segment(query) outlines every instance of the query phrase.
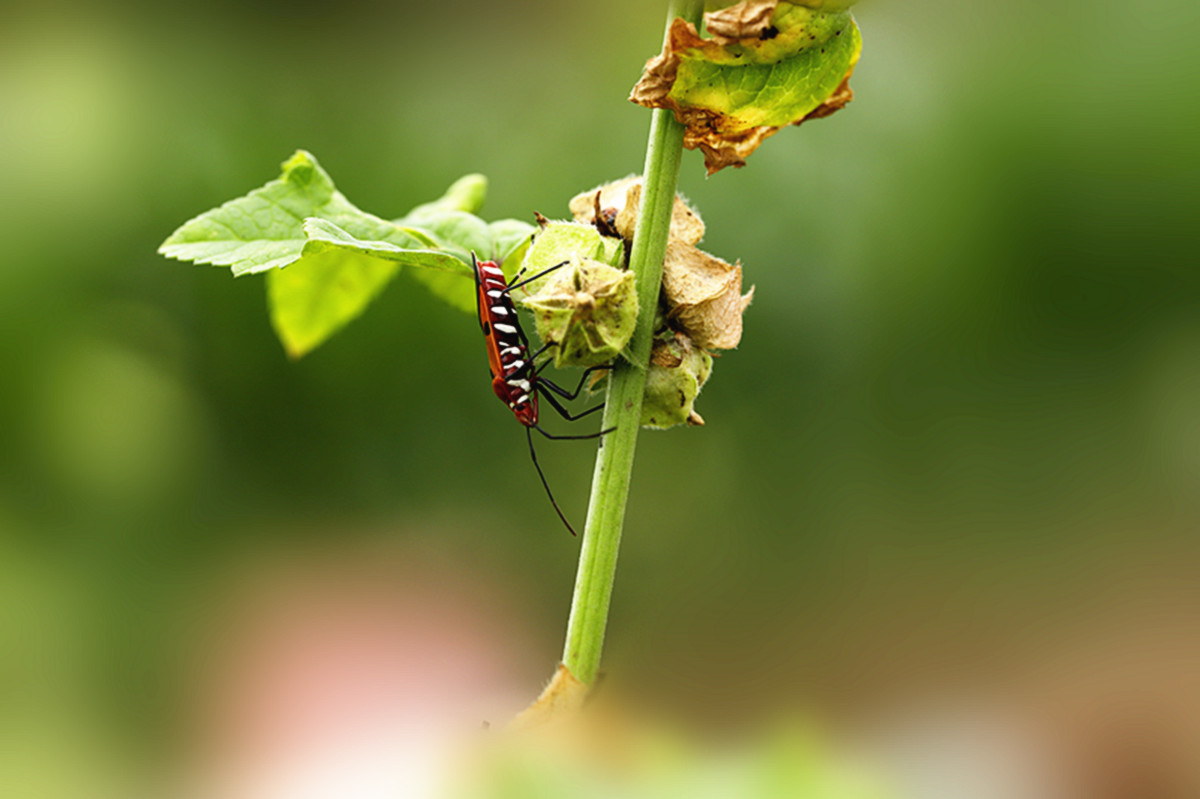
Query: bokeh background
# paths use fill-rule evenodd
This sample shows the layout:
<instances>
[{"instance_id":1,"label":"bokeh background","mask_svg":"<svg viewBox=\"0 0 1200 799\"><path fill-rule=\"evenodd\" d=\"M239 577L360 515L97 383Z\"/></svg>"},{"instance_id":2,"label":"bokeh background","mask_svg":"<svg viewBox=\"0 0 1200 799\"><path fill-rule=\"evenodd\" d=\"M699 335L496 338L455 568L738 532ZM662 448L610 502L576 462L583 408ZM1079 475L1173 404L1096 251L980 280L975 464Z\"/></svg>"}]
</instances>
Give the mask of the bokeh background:
<instances>
[{"instance_id":1,"label":"bokeh background","mask_svg":"<svg viewBox=\"0 0 1200 799\"><path fill-rule=\"evenodd\" d=\"M0 779L9 797L128 796L181 772L212 781L208 796L290 796L269 764L337 738L343 765L382 740L417 763L434 730L506 719L536 693L559 654L578 550L546 504L516 424L491 394L476 324L401 276L361 319L302 362L289 363L267 325L262 280L163 260L154 249L181 221L267 181L297 146L312 150L354 203L396 217L472 170L492 179L485 218L563 216L573 193L640 169L649 117L624 97L661 38L661 2L111 3L7 3L0 16L0 608ZM642 435L605 661L609 689L701 731L750 730L785 711L849 729L914 797L1187 797L1200 789L1200 274L1197 5L1170 0L1145 10L1114 1L1053 4L912 0L859 7L867 45L847 111L769 140L746 168L705 179L699 156L686 153L680 186L706 217L708 251L741 262L757 291L741 349L724 355L697 406L708 426ZM567 513L582 519L594 452L591 443L542 447L542 459Z\"/></svg>"}]
</instances>

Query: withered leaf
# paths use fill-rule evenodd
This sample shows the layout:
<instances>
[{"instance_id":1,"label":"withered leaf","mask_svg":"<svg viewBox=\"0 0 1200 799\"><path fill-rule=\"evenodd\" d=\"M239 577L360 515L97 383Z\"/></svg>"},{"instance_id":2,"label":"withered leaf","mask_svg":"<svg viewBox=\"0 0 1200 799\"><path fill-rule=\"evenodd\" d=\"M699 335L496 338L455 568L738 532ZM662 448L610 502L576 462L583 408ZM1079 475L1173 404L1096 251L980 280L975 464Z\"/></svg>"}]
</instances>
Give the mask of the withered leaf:
<instances>
[{"instance_id":1,"label":"withered leaf","mask_svg":"<svg viewBox=\"0 0 1200 799\"><path fill-rule=\"evenodd\" d=\"M747 157L767 138L785 126L827 116L845 106L853 96L848 82L861 53L861 36L844 0L745 0L740 4L705 15L709 38L701 37L694 26L680 18L673 21L662 53L650 61L629 99L646 107L670 109L686 128L684 146L703 151L709 175L727 166L743 166Z\"/></svg>"},{"instance_id":2,"label":"withered leaf","mask_svg":"<svg viewBox=\"0 0 1200 799\"><path fill-rule=\"evenodd\" d=\"M687 333L696 346L705 349L733 349L740 343L743 328L742 317L753 296L753 288L743 297L741 293L742 271L740 264L730 264L683 242L672 242L668 244L663 273L663 293L674 325Z\"/></svg>"}]
</instances>

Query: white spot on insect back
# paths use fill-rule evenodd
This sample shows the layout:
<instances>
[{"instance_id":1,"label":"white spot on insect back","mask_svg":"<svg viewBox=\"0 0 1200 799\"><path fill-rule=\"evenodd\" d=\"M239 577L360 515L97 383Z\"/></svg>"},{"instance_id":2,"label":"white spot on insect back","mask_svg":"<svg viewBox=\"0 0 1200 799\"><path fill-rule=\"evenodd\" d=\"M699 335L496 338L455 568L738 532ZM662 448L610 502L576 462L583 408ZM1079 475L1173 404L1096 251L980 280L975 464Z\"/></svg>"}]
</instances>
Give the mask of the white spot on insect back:
<instances>
[{"instance_id":1,"label":"white spot on insect back","mask_svg":"<svg viewBox=\"0 0 1200 799\"><path fill-rule=\"evenodd\" d=\"M508 309L502 306L492 306L491 311L495 314L502 316L507 316L509 313Z\"/></svg>"},{"instance_id":2,"label":"white spot on insect back","mask_svg":"<svg viewBox=\"0 0 1200 799\"><path fill-rule=\"evenodd\" d=\"M494 289L486 292L488 296L494 299L498 299L500 297L504 295L504 291L499 289Z\"/></svg>"},{"instance_id":3,"label":"white spot on insect back","mask_svg":"<svg viewBox=\"0 0 1200 799\"><path fill-rule=\"evenodd\" d=\"M511 325L500 323L495 323L493 326L495 330L505 333L512 334L516 334L517 328Z\"/></svg>"},{"instance_id":4,"label":"white spot on insect back","mask_svg":"<svg viewBox=\"0 0 1200 799\"><path fill-rule=\"evenodd\" d=\"M516 360L509 364L507 364L507 368L513 370L513 371L520 370L526 363L522 360Z\"/></svg>"}]
</instances>

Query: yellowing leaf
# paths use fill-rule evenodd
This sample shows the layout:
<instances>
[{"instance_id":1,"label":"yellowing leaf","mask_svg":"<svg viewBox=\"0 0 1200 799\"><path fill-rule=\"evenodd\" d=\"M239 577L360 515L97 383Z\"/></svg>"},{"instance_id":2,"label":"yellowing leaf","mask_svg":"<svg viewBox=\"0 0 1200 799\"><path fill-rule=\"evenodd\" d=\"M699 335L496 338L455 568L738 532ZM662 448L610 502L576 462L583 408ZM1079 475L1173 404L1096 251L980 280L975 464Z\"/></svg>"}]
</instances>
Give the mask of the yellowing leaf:
<instances>
[{"instance_id":1,"label":"yellowing leaf","mask_svg":"<svg viewBox=\"0 0 1200 799\"><path fill-rule=\"evenodd\" d=\"M844 0L798 2L785 0L745 0L740 4L705 15L710 38L701 37L693 25L677 18L670 27L663 53L650 61L629 99L646 107L670 109L686 128L684 146L703 151L709 175L726 166L743 166L747 157L767 138L785 126L828 115L845 106L853 97L848 82L861 53L862 38Z\"/></svg>"}]
</instances>

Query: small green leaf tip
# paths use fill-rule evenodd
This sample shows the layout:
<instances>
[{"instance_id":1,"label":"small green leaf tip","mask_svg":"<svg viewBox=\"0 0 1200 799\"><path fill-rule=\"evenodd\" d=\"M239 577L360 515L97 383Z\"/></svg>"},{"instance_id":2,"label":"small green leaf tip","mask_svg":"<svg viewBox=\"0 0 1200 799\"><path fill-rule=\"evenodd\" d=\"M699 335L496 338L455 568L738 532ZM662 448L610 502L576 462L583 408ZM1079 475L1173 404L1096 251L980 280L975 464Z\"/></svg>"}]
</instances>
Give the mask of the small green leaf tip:
<instances>
[{"instance_id":1,"label":"small green leaf tip","mask_svg":"<svg viewBox=\"0 0 1200 799\"><path fill-rule=\"evenodd\" d=\"M474 214L484 205L488 189L488 180L483 174L472 174L464 175L453 183L440 198L413 208L403 220L397 220L398 223L449 211L454 211Z\"/></svg>"},{"instance_id":2,"label":"small green leaf tip","mask_svg":"<svg viewBox=\"0 0 1200 799\"><path fill-rule=\"evenodd\" d=\"M670 109L686 128L684 147L703 151L709 175L727 166L744 166L745 160L763 141L783 127L827 116L844 107L854 97L848 82L862 51L862 39L845 0L744 0L739 4L705 14L707 38L700 36L695 26L679 18L672 22L662 54L650 61L629 99L645 107Z\"/></svg>"},{"instance_id":3,"label":"small green leaf tip","mask_svg":"<svg viewBox=\"0 0 1200 799\"><path fill-rule=\"evenodd\" d=\"M305 150L299 148L295 153L281 164L284 179L300 184L307 183L314 173L319 173L329 183L328 175L320 168L312 154Z\"/></svg>"}]
</instances>

